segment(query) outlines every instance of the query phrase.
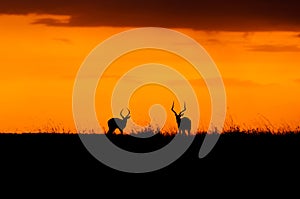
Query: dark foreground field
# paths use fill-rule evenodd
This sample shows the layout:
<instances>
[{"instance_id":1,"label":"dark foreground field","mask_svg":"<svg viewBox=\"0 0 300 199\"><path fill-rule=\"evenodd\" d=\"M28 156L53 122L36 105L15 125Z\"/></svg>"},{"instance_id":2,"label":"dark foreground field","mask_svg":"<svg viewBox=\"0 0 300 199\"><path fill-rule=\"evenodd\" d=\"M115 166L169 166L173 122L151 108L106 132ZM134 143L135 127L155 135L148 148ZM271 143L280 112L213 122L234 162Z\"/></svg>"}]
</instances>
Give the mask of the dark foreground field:
<instances>
[{"instance_id":1,"label":"dark foreground field","mask_svg":"<svg viewBox=\"0 0 300 199\"><path fill-rule=\"evenodd\" d=\"M259 189L267 185L276 186L299 185L300 179L300 165L299 161L300 153L300 134L277 135L265 134L257 134L253 135L238 133L222 134L215 147L205 158L199 159L198 154L204 135L197 135L192 145L186 153L172 164L160 170L148 173L132 174L117 171L102 164L89 153L83 145L78 135L74 134L44 134L0 134L0 146L2 181L10 181L16 184L25 184L30 182L34 184L48 183L54 181L53 185L74 183L74 186L93 185L99 188L106 186L128 186L132 189L149 185L159 189L163 189L170 184L175 190L197 186L200 190L203 185L218 188L228 186L234 189L238 186L253 186L251 190ZM159 136L151 140L133 140L126 136L113 138L116 144L129 150L141 152L155 150L170 141L172 137Z\"/></svg>"}]
</instances>

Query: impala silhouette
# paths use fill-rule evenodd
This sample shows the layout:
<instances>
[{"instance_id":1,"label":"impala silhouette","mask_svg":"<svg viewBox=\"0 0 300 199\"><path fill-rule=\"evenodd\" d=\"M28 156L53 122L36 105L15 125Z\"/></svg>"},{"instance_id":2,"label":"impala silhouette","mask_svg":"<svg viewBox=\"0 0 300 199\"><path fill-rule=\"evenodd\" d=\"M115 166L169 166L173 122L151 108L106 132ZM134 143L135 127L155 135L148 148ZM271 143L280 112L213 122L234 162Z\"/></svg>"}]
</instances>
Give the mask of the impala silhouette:
<instances>
[{"instance_id":1,"label":"impala silhouette","mask_svg":"<svg viewBox=\"0 0 300 199\"><path fill-rule=\"evenodd\" d=\"M120 131L122 135L123 133L123 129L126 127L127 121L130 117L130 111L127 107L128 113L126 116L123 116L122 111L123 113L123 108L120 112L120 117L121 115L122 119L118 118L112 118L108 120L108 126L109 130L108 130L107 134L113 134L116 129L120 129L118 130Z\"/></svg>"},{"instance_id":2,"label":"impala silhouette","mask_svg":"<svg viewBox=\"0 0 300 199\"><path fill-rule=\"evenodd\" d=\"M187 134L190 135L191 127L191 120L189 118L185 117L182 118L182 115L183 117L185 110L186 112L186 105L184 102L184 109L178 113L174 110L174 102L173 102L171 110L172 110L175 115L178 128L178 133L181 134L185 134L186 130L187 132Z\"/></svg>"}]
</instances>

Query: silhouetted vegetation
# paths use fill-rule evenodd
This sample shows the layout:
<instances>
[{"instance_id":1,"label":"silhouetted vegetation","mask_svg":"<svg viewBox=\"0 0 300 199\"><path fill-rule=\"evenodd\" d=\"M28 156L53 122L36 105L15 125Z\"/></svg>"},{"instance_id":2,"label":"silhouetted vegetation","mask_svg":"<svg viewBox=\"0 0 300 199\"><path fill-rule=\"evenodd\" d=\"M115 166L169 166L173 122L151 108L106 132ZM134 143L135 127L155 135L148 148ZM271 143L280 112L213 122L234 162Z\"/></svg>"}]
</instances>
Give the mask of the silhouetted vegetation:
<instances>
[{"instance_id":1,"label":"silhouetted vegetation","mask_svg":"<svg viewBox=\"0 0 300 199\"><path fill-rule=\"evenodd\" d=\"M276 179L276 183L287 183L289 177L299 178L300 132L288 132L275 134L267 131L260 132L253 130L245 132L239 128L231 128L230 130L221 134L217 143L211 152L207 156L202 159L198 158L199 150L206 134L200 131L197 135L190 135L195 137L194 141L187 151L176 161L163 169L148 173L136 175L124 173L113 169L101 163L90 154L84 146L77 134L67 133L48 133L0 134L0 147L1 159L0 170L9 173L9 179L17 179L20 183L20 178L25 180L34 178L36 182L42 182L46 179L51 179L56 181L62 178L68 181L76 182L76 185L93 181L109 184L107 181L112 180L119 185L128 183L128 181L134 182L138 184L142 187L147 183L154 182L153 186L157 185L163 187L167 184L176 185L183 183L189 184L194 180L206 185L217 186L213 183L220 185L227 184L229 179L236 184L254 182L255 186L271 181L270 179ZM135 137L127 134L116 134L108 135L109 139L118 146L126 150L134 152L147 152L156 150L166 145L174 138L174 134L153 133L150 131L144 131L144 138ZM85 134L86 136L108 136L101 134Z\"/></svg>"}]
</instances>

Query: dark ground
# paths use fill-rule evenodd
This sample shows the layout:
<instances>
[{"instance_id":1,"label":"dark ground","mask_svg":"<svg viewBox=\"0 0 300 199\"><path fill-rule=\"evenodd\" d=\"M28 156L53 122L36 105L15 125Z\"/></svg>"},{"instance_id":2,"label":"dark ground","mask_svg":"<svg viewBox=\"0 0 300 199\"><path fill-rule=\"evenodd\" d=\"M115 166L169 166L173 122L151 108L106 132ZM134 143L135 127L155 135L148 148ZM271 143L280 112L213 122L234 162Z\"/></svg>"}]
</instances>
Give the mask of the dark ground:
<instances>
[{"instance_id":1,"label":"dark ground","mask_svg":"<svg viewBox=\"0 0 300 199\"><path fill-rule=\"evenodd\" d=\"M271 186L271 191L277 191L286 187L291 188L283 191L290 192L300 185L300 165L299 161L300 153L300 134L279 135L263 134L253 135L237 133L222 134L214 148L203 160L197 157L204 135L198 135L187 152L172 164L160 170L148 173L134 174L121 172L107 167L94 158L86 149L77 134L0 134L1 178L2 182L11 183L19 185L26 184L38 185L49 184L55 186L71 185L80 189L85 186L92 188L96 187L100 190L104 190L108 187L126 187L130 190L154 188L160 190L165 190L171 187L173 191L188 190L195 193L208 187L217 190L223 187L228 187L227 190L235 192L235 190L244 187L247 194ZM132 146L127 149L140 151L155 150L171 140L171 137L160 136L149 141L133 141L127 137L118 137L114 139L121 147Z\"/></svg>"}]
</instances>

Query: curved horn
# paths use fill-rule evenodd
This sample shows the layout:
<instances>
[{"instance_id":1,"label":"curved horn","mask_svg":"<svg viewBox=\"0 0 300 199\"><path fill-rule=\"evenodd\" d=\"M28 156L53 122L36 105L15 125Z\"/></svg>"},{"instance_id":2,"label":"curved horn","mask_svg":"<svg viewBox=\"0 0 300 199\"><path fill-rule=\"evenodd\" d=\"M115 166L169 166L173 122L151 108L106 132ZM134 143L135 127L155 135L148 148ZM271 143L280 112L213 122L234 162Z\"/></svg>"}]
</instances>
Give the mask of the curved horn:
<instances>
[{"instance_id":1,"label":"curved horn","mask_svg":"<svg viewBox=\"0 0 300 199\"><path fill-rule=\"evenodd\" d=\"M184 101L184 109L178 114L181 114L186 111L186 103Z\"/></svg>"},{"instance_id":2,"label":"curved horn","mask_svg":"<svg viewBox=\"0 0 300 199\"><path fill-rule=\"evenodd\" d=\"M128 117L130 115L130 111L127 107L128 113L126 117Z\"/></svg>"},{"instance_id":3,"label":"curved horn","mask_svg":"<svg viewBox=\"0 0 300 199\"><path fill-rule=\"evenodd\" d=\"M123 108L120 112L120 116L124 119L125 118L122 113L123 112Z\"/></svg>"},{"instance_id":4,"label":"curved horn","mask_svg":"<svg viewBox=\"0 0 300 199\"><path fill-rule=\"evenodd\" d=\"M173 102L171 110L174 112L175 116L176 115L178 114L174 111L174 100Z\"/></svg>"}]
</instances>

